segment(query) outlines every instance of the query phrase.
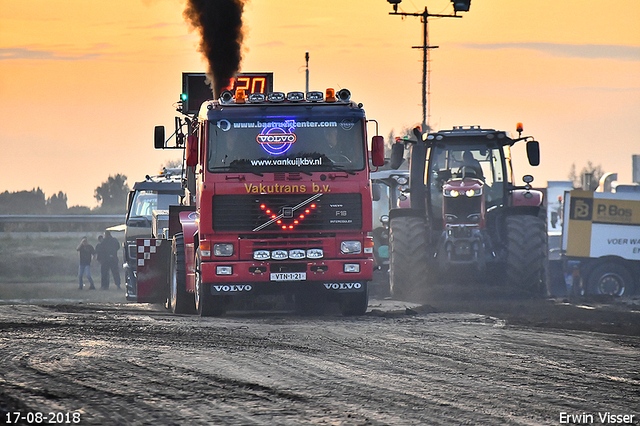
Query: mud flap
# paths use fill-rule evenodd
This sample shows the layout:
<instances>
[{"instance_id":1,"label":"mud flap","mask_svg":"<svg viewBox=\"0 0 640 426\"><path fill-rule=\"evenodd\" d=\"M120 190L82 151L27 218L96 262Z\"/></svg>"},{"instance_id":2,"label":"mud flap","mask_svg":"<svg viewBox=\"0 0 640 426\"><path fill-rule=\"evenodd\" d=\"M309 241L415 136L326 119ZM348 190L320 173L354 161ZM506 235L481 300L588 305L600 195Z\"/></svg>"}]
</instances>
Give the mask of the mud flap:
<instances>
[{"instance_id":1,"label":"mud flap","mask_svg":"<svg viewBox=\"0 0 640 426\"><path fill-rule=\"evenodd\" d=\"M137 257L136 261L137 275L137 301L143 303L162 303L167 299L168 293L168 279L171 250L171 242L163 239L143 239L137 239Z\"/></svg>"}]
</instances>

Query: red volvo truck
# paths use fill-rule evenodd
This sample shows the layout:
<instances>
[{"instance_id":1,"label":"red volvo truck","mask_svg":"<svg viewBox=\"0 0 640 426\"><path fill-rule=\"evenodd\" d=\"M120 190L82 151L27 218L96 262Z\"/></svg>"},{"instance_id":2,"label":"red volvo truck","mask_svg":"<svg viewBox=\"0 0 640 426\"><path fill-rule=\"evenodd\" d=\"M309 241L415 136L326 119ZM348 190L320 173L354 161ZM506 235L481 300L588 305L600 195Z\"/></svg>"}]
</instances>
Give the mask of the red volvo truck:
<instances>
[{"instance_id":1,"label":"red volvo truck","mask_svg":"<svg viewBox=\"0 0 640 426\"><path fill-rule=\"evenodd\" d=\"M375 167L384 163L382 136L373 136L371 152L367 146L367 122L362 105L354 103L348 90L317 92L253 92L236 86L235 90L223 92L218 100L203 101L197 113L177 122L178 147L185 150L186 175L184 203L153 216L166 225L155 225L159 235L137 241L138 283L138 302L166 298L168 307L175 313L197 313L203 316L221 315L236 302L250 301L261 295L281 295L293 302L300 312L318 313L327 302L338 302L343 315L364 315L368 302L368 285L373 273L372 206L369 173L369 154ZM167 148L164 126L155 128L155 148ZM187 132L183 136L181 129L186 126Z\"/></svg>"}]
</instances>

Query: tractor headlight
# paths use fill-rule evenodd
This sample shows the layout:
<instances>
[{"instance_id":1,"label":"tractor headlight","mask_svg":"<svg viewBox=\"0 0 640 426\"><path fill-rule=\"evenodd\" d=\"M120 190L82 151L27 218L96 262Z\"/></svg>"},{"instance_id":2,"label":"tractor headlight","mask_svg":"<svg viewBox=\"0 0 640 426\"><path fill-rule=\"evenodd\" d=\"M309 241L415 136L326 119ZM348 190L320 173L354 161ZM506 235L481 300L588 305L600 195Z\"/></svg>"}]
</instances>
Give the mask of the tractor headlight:
<instances>
[{"instance_id":1,"label":"tractor headlight","mask_svg":"<svg viewBox=\"0 0 640 426\"><path fill-rule=\"evenodd\" d=\"M445 189L444 192L444 196L447 197L458 197L460 194L460 192L454 189Z\"/></svg>"}]
</instances>

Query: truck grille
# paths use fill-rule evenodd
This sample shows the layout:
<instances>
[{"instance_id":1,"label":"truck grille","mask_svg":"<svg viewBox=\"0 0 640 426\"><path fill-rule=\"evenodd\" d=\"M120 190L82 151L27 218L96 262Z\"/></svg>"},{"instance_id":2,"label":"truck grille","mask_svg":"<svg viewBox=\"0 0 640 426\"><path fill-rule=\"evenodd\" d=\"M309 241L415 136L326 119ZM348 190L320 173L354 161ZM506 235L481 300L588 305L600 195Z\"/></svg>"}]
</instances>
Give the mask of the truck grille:
<instances>
[{"instance_id":1,"label":"truck grille","mask_svg":"<svg viewBox=\"0 0 640 426\"><path fill-rule=\"evenodd\" d=\"M360 194L294 194L290 195L280 194L276 195L268 194L246 195L218 195L213 197L213 229L220 232L226 231L237 232L280 232L324 230L349 230L362 228L362 202ZM308 200L315 195L320 195L313 200Z\"/></svg>"}]
</instances>

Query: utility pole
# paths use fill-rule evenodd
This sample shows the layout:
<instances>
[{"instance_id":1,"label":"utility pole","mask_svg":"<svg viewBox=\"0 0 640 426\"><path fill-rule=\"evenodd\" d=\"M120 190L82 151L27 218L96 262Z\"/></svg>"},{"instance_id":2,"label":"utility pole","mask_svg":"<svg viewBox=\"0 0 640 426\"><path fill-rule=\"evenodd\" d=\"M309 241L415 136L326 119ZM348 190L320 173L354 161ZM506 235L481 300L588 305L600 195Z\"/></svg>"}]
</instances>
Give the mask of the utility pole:
<instances>
[{"instance_id":1,"label":"utility pole","mask_svg":"<svg viewBox=\"0 0 640 426\"><path fill-rule=\"evenodd\" d=\"M306 92L304 93L309 93L309 53L308 50L305 54L306 68L305 72L306 76Z\"/></svg>"},{"instance_id":2,"label":"utility pole","mask_svg":"<svg viewBox=\"0 0 640 426\"><path fill-rule=\"evenodd\" d=\"M444 17L461 18L456 12L469 11L471 0L452 0L454 11L454 15L432 14L429 13L426 6L423 12L417 12L413 13L405 12L398 12L398 4L403 0L387 0L393 7L394 11L389 13L390 15L411 16L420 17L423 25L423 42L422 46L412 46L412 48L418 49L422 49L423 53L422 84L422 107L423 111L422 118L422 132L428 131L428 118L429 114L428 97L430 89L429 86L429 50L437 48L440 46L430 46L428 38L428 18L433 17Z\"/></svg>"}]
</instances>

